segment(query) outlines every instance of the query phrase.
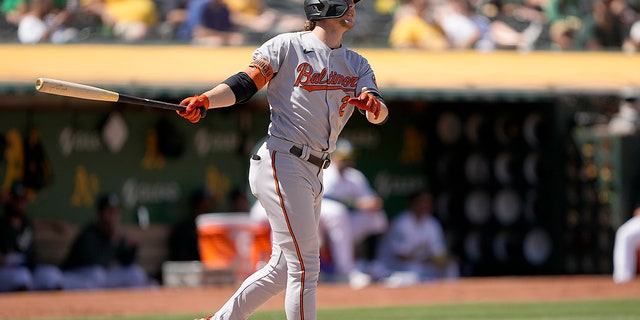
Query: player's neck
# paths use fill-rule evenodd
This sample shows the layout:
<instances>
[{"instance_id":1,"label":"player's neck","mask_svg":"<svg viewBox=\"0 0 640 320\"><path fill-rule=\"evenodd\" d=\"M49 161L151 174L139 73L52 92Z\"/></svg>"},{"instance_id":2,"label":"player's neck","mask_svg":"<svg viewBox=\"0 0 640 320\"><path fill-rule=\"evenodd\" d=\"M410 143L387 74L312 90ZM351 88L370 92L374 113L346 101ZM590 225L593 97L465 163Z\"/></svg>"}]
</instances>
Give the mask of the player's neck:
<instances>
[{"instance_id":1,"label":"player's neck","mask_svg":"<svg viewBox=\"0 0 640 320\"><path fill-rule=\"evenodd\" d=\"M336 49L342 46L342 36L345 31L343 28L339 28L334 25L330 24L318 24L312 31L318 38L328 46L333 49Z\"/></svg>"}]
</instances>

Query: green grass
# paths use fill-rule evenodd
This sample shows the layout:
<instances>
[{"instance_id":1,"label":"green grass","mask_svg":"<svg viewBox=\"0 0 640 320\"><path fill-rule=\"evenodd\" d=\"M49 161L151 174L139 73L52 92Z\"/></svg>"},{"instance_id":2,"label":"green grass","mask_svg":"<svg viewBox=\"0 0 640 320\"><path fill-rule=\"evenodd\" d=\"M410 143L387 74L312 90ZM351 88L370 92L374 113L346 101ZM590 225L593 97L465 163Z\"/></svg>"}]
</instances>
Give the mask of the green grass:
<instances>
[{"instance_id":1,"label":"green grass","mask_svg":"<svg viewBox=\"0 0 640 320\"><path fill-rule=\"evenodd\" d=\"M497 303L475 304L460 304L429 306L378 308L318 309L318 319L337 320L385 320L389 319L412 320L428 320L432 319L443 320L522 320L526 319L547 320L631 320L640 319L640 300L599 300L593 301L546 303ZM203 314L184 314L182 315L165 315L126 317L84 317L81 319L92 320L150 320L191 320ZM268 312L257 312L249 320L285 320L284 311L270 311ZM49 318L45 320L78 320L82 318Z\"/></svg>"}]
</instances>

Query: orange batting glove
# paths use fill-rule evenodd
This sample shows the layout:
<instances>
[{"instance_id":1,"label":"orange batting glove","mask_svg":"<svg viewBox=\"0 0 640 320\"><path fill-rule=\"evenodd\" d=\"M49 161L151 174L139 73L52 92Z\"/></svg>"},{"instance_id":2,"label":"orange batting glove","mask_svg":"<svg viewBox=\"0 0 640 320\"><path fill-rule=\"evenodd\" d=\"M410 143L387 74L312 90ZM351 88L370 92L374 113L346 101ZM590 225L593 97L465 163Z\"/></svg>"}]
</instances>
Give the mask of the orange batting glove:
<instances>
[{"instance_id":1,"label":"orange batting glove","mask_svg":"<svg viewBox=\"0 0 640 320\"><path fill-rule=\"evenodd\" d=\"M195 95L192 97L188 97L184 99L179 104L187 107L182 110L177 111L178 115L188 120L192 123L197 123L200 119L205 118L209 104L209 98L204 94L199 95Z\"/></svg>"},{"instance_id":2,"label":"orange batting glove","mask_svg":"<svg viewBox=\"0 0 640 320\"><path fill-rule=\"evenodd\" d=\"M380 102L374 95L364 91L368 88L363 88L363 90L357 98L349 98L348 103L352 104L358 108L362 110L369 111L374 115L374 119L377 119L379 115L381 107Z\"/></svg>"}]
</instances>

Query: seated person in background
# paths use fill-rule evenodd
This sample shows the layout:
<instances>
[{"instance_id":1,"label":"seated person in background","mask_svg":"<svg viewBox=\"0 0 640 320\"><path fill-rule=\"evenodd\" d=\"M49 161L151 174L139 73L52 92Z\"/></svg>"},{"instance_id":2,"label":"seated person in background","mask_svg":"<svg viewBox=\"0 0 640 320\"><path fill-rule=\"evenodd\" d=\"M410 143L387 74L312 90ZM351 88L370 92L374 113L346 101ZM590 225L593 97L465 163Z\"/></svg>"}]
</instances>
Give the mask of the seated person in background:
<instances>
[{"instance_id":1,"label":"seated person in background","mask_svg":"<svg viewBox=\"0 0 640 320\"><path fill-rule=\"evenodd\" d=\"M65 9L62 10L54 8L54 0L31 0L28 11L22 18L19 23L17 32L19 42L27 44L32 44L44 42L61 43L71 42L77 39L78 30L66 27L65 24L71 19L71 13Z\"/></svg>"},{"instance_id":2,"label":"seated person in background","mask_svg":"<svg viewBox=\"0 0 640 320\"><path fill-rule=\"evenodd\" d=\"M640 127L640 89L633 86L626 86L621 89L620 95L620 99L617 112L612 115L607 127L607 128L611 133L623 135L630 135L635 134Z\"/></svg>"},{"instance_id":3,"label":"seated person in background","mask_svg":"<svg viewBox=\"0 0 640 320\"><path fill-rule=\"evenodd\" d=\"M634 22L630 29L628 37L624 40L623 47L623 51L629 54L634 54L640 52L640 20L636 20L638 21Z\"/></svg>"},{"instance_id":4,"label":"seated person in background","mask_svg":"<svg viewBox=\"0 0 640 320\"><path fill-rule=\"evenodd\" d=\"M188 11L187 18L181 27L178 34L179 38L190 40L193 44L209 46L215 46L230 45L235 46L242 45L245 40L243 34L236 31L236 27L231 20L231 15L229 9L223 0L190 0L187 9Z\"/></svg>"},{"instance_id":5,"label":"seated person in background","mask_svg":"<svg viewBox=\"0 0 640 320\"><path fill-rule=\"evenodd\" d=\"M25 187L20 183L15 183L4 201L4 214L0 219L0 292L32 290L51 290L60 289L62 285L62 275L59 269L54 266L38 264L34 239L35 230L32 221L26 214L25 208L27 201Z\"/></svg>"},{"instance_id":6,"label":"seated person in background","mask_svg":"<svg viewBox=\"0 0 640 320\"><path fill-rule=\"evenodd\" d=\"M200 257L197 230L196 218L201 214L214 212L216 204L213 192L207 188L202 188L193 192L190 201L189 215L174 225L169 236L169 260L174 261L199 261Z\"/></svg>"},{"instance_id":7,"label":"seated person in background","mask_svg":"<svg viewBox=\"0 0 640 320\"><path fill-rule=\"evenodd\" d=\"M388 223L387 217L383 207L383 201L374 191L364 173L355 168L355 154L353 145L346 139L339 139L336 144L336 149L331 156L332 163L324 172L323 180L325 189L321 206L320 221L322 232L327 235L333 261L338 276L346 276L353 288L359 288L369 283L363 274L368 274L373 267L378 236L382 235L386 230ZM357 252L362 246L370 252ZM356 258L359 254L360 260L356 269Z\"/></svg>"},{"instance_id":8,"label":"seated person in background","mask_svg":"<svg viewBox=\"0 0 640 320\"><path fill-rule=\"evenodd\" d=\"M114 194L106 194L99 197L97 204L97 220L86 225L75 238L66 258L63 263L64 277L64 289L88 289L126 287L139 287L148 285L148 277L143 269L135 263L138 248L136 243L132 242L123 232L120 225L121 206L118 196Z\"/></svg>"},{"instance_id":9,"label":"seated person in background","mask_svg":"<svg viewBox=\"0 0 640 320\"><path fill-rule=\"evenodd\" d=\"M136 41L143 40L149 37L152 29L158 21L158 15L156 5L152 0L82 0L82 10L100 17L102 24L111 29L113 35L122 40L127 41Z\"/></svg>"},{"instance_id":10,"label":"seated person in background","mask_svg":"<svg viewBox=\"0 0 640 320\"><path fill-rule=\"evenodd\" d=\"M408 208L392 220L389 230L382 243L379 254L379 260L386 265L391 275L388 279L388 285L400 285L394 281L402 282L407 279L398 279L396 275L408 275L413 282L449 278L457 278L459 274L458 266L449 256L442 227L433 212L433 197L429 192L421 191L410 196L408 200Z\"/></svg>"},{"instance_id":11,"label":"seated person in background","mask_svg":"<svg viewBox=\"0 0 640 320\"><path fill-rule=\"evenodd\" d=\"M640 205L637 204L632 217L620 226L616 232L614 245L613 268L613 281L620 284L632 281L637 276L638 260L638 251L640 248Z\"/></svg>"}]
</instances>

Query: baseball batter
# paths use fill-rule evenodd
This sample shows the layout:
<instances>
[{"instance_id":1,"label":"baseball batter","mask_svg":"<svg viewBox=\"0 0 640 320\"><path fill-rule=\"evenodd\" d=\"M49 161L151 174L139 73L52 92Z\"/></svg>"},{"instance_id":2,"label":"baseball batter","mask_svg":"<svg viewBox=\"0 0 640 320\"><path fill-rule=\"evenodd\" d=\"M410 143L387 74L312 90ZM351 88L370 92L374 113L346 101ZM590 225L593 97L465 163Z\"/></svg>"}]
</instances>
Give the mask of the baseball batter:
<instances>
[{"instance_id":1,"label":"baseball batter","mask_svg":"<svg viewBox=\"0 0 640 320\"><path fill-rule=\"evenodd\" d=\"M272 229L272 255L268 264L246 279L232 297L210 319L247 319L259 306L285 289L285 310L287 319L316 320L316 290L320 269L318 225L323 188L322 182L323 170L330 165L330 154L335 148L337 138L355 109L361 109L370 123L381 124L387 119L388 111L378 91L374 73L366 59L342 45L343 34L354 27L356 15L355 0L304 0L304 9L307 19L304 31L279 35L267 41L252 54L253 60L245 71L236 74L201 95L184 99L180 104L188 106L180 115L194 123L199 121L203 115L200 110L229 106L246 101L268 83L267 94L271 114L267 140L250 160L249 179L250 188L265 209Z\"/></svg>"}]
</instances>

